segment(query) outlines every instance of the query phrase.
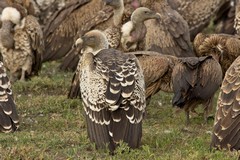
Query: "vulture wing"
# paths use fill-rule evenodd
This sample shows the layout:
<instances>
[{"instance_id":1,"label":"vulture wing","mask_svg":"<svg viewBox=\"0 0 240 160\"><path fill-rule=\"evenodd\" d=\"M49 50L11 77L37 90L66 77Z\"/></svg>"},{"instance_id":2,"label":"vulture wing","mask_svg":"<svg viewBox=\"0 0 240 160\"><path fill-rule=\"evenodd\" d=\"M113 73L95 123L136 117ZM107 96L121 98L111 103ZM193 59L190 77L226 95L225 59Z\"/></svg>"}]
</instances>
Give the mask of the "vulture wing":
<instances>
[{"instance_id":1,"label":"vulture wing","mask_svg":"<svg viewBox=\"0 0 240 160\"><path fill-rule=\"evenodd\" d=\"M19 119L18 114L16 108L16 104L15 104L11 88L11 85L9 80L6 74L6 70L4 67L2 62L0 62L0 103L0 131L3 132L12 132L16 130L19 126Z\"/></svg>"},{"instance_id":2,"label":"vulture wing","mask_svg":"<svg viewBox=\"0 0 240 160\"><path fill-rule=\"evenodd\" d=\"M94 60L89 73L83 65L80 75L81 75L80 83L81 93L85 107L84 107L87 119L88 133L91 141L95 142L98 147L102 147L107 143L109 143L110 150L113 151L118 143L122 140L127 143L131 148L135 148L139 147L142 133L142 121L145 110L145 95L143 75L137 60L135 56L122 53L113 49L103 49L94 58ZM84 58L80 59L84 61Z\"/></svg>"},{"instance_id":3,"label":"vulture wing","mask_svg":"<svg viewBox=\"0 0 240 160\"><path fill-rule=\"evenodd\" d=\"M221 87L221 91L219 95L217 106L217 111L215 117L215 122L214 124L212 137L211 146L220 149L224 149L222 148L233 150L240 150L240 102L239 104L240 98L239 99L240 91L240 68L239 70L240 64L240 57L238 57L229 68L226 73Z\"/></svg>"},{"instance_id":4,"label":"vulture wing","mask_svg":"<svg viewBox=\"0 0 240 160\"><path fill-rule=\"evenodd\" d=\"M179 13L174 10L163 1L159 2L155 2L150 6L146 6L149 8L159 13L160 15L160 20L150 20L146 21L147 33L146 32L145 43L145 47L142 47L146 50L150 50L159 52L165 54L170 55L174 55L178 57L186 57L195 56L192 50L190 39L189 28L187 23L182 17Z\"/></svg>"},{"instance_id":5,"label":"vulture wing","mask_svg":"<svg viewBox=\"0 0 240 160\"><path fill-rule=\"evenodd\" d=\"M32 71L31 75L38 75L38 71L41 69L42 57L45 50L45 47L43 37L43 33L40 25L37 20L34 16L28 15L30 16L25 17L25 30L28 34L30 39L30 43L33 56Z\"/></svg>"}]
</instances>

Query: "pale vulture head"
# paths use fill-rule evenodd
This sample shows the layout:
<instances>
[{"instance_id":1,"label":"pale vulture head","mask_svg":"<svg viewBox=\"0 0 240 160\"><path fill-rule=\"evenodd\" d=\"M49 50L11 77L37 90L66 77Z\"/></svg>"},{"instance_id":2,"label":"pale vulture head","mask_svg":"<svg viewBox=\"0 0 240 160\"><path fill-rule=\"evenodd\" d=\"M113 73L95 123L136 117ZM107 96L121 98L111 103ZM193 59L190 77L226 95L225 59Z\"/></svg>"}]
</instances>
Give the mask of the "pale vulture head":
<instances>
[{"instance_id":1,"label":"pale vulture head","mask_svg":"<svg viewBox=\"0 0 240 160\"><path fill-rule=\"evenodd\" d=\"M138 8L132 13L131 20L134 23L143 22L149 19L160 19L160 15L157 13L145 7L141 7L139 8Z\"/></svg>"},{"instance_id":2,"label":"pale vulture head","mask_svg":"<svg viewBox=\"0 0 240 160\"><path fill-rule=\"evenodd\" d=\"M75 45L81 45L83 49L82 48L82 52L92 52L94 55L98 53L98 51L104 49L108 49L108 45L109 45L107 38L104 33L98 30L94 30L87 32L85 35L80 38L76 40Z\"/></svg>"},{"instance_id":3,"label":"pale vulture head","mask_svg":"<svg viewBox=\"0 0 240 160\"><path fill-rule=\"evenodd\" d=\"M1 20L2 22L7 21L9 21L13 23L14 24L19 24L21 19L21 17L20 12L16 9L12 7L7 7L2 11Z\"/></svg>"}]
</instances>

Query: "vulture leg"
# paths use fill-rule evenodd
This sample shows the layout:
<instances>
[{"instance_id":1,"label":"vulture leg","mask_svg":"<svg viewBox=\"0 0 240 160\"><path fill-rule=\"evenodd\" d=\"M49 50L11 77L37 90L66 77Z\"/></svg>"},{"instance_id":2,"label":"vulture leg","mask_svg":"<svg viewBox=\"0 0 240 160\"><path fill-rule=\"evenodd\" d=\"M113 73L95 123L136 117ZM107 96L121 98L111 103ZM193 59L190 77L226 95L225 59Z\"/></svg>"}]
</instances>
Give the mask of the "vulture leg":
<instances>
[{"instance_id":1,"label":"vulture leg","mask_svg":"<svg viewBox=\"0 0 240 160\"><path fill-rule=\"evenodd\" d=\"M186 125L187 127L190 123L190 118L189 113L190 111L189 110L185 110L186 118Z\"/></svg>"},{"instance_id":2,"label":"vulture leg","mask_svg":"<svg viewBox=\"0 0 240 160\"><path fill-rule=\"evenodd\" d=\"M22 71L20 81L25 81L25 70L22 69Z\"/></svg>"},{"instance_id":3,"label":"vulture leg","mask_svg":"<svg viewBox=\"0 0 240 160\"><path fill-rule=\"evenodd\" d=\"M212 111L213 101L213 97L212 97L205 103L204 114L204 120L207 125L208 121L208 118L210 118L208 115L210 114L208 113Z\"/></svg>"}]
</instances>

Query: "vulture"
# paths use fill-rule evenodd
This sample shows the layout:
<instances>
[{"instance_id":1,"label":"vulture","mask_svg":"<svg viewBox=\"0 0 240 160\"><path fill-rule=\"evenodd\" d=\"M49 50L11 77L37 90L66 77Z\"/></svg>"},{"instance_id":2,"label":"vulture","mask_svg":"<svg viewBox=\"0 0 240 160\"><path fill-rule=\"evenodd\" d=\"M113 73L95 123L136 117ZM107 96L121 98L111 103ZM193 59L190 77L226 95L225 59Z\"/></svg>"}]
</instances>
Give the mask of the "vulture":
<instances>
[{"instance_id":1,"label":"vulture","mask_svg":"<svg viewBox=\"0 0 240 160\"><path fill-rule=\"evenodd\" d=\"M211 147L213 148L220 149L224 149L233 151L234 150L239 151L240 149L240 105L239 101L240 89L239 85L240 83L240 57L238 57L232 64L228 69L226 73L223 81L222 84L217 103L217 107L215 117L211 142Z\"/></svg>"},{"instance_id":2,"label":"vulture","mask_svg":"<svg viewBox=\"0 0 240 160\"><path fill-rule=\"evenodd\" d=\"M210 56L206 56L202 57L195 57L179 58L179 63L174 66L172 73L173 92L174 94L172 101L173 106L176 106L180 108L183 108L186 114L186 124L189 125L189 112L194 110L198 104L202 104L204 109L204 116L205 122L207 122L208 114L212 109L212 103L214 96L215 92L217 91L220 86L222 82L222 70L220 65L214 57Z\"/></svg>"},{"instance_id":3,"label":"vulture","mask_svg":"<svg viewBox=\"0 0 240 160\"><path fill-rule=\"evenodd\" d=\"M76 55L77 51L73 50L72 52L72 45L80 35L82 35L91 29L95 28L96 29L104 30L112 24L112 19L113 11L112 7L108 6L103 7L103 2L99 0L73 0L65 5L64 7L51 16L45 26L44 31L45 41L46 47L46 51L43 57L43 62L48 61L55 60L65 57L59 69L66 70L75 70L79 59ZM132 11L136 3L130 3L133 1L138 1L136 0L125 0L126 4L125 8L128 12L124 12L123 19L129 19L129 15L129 10Z\"/></svg>"},{"instance_id":4,"label":"vulture","mask_svg":"<svg viewBox=\"0 0 240 160\"><path fill-rule=\"evenodd\" d=\"M33 0L31 1L35 10L35 15L38 19L40 24L42 25L42 28L44 28L44 26L52 15L56 12L63 8L70 0Z\"/></svg>"},{"instance_id":5,"label":"vulture","mask_svg":"<svg viewBox=\"0 0 240 160\"><path fill-rule=\"evenodd\" d=\"M144 50L143 46L141 46L141 43L144 41L147 30L147 29L144 23L146 20L153 19L158 19L160 18L159 14L145 7L141 7L139 8L138 8L133 12L131 16L131 20L126 23L122 25L121 32L121 43L123 50L127 52L129 51L140 50Z\"/></svg>"},{"instance_id":6,"label":"vulture","mask_svg":"<svg viewBox=\"0 0 240 160\"><path fill-rule=\"evenodd\" d=\"M205 28L207 27L211 20L215 15L220 14L218 11L221 12L226 9L226 7L230 2L230 0L203 0L205 1L199 0L190 1L188 0L166 0L168 1L170 6L178 12L187 22L189 26L190 36L191 34L191 40L193 40L195 36Z\"/></svg>"},{"instance_id":7,"label":"vulture","mask_svg":"<svg viewBox=\"0 0 240 160\"><path fill-rule=\"evenodd\" d=\"M2 62L0 62L0 91L1 89L0 96L0 131L6 133L12 132L16 131L19 127L19 117L17 111L16 106L11 88L11 84L6 72L6 70Z\"/></svg>"},{"instance_id":8,"label":"vulture","mask_svg":"<svg viewBox=\"0 0 240 160\"><path fill-rule=\"evenodd\" d=\"M159 13L160 17L160 19L156 19L147 21L145 23L147 30L143 45L143 50L157 51L157 52L168 55L173 55L179 57L190 57L195 56L195 55L192 49L192 46L190 41L190 37L189 28L187 23L179 13L171 8L168 3L164 0L142 0L142 5L154 11Z\"/></svg>"},{"instance_id":9,"label":"vulture","mask_svg":"<svg viewBox=\"0 0 240 160\"><path fill-rule=\"evenodd\" d=\"M221 6L219 10L216 14L216 18L215 16L213 23L215 27L215 32L218 33L222 33L234 35L236 32L235 28L234 27L234 23L236 8L236 0L227 0L225 4Z\"/></svg>"},{"instance_id":10,"label":"vulture","mask_svg":"<svg viewBox=\"0 0 240 160\"><path fill-rule=\"evenodd\" d=\"M236 1L235 4L236 2L235 6L235 10L234 25L234 29L236 30L236 34L240 36L240 1L238 0L234 0Z\"/></svg>"},{"instance_id":11,"label":"vulture","mask_svg":"<svg viewBox=\"0 0 240 160\"><path fill-rule=\"evenodd\" d=\"M144 21L154 18L159 18L158 14L144 7L137 8L132 14L131 18L132 20L128 22L123 25L122 30L125 31L121 33L121 22L122 14L121 14L124 8L122 0L114 0L116 1L111 1L106 4L110 5L115 7L114 8L113 25L106 29L104 32L108 40L110 49L111 48L117 48L124 51L128 51L131 49L135 50L137 47L139 42L141 42L142 38L144 38L146 32L146 28L144 24ZM79 86L79 79L77 75L79 74L80 69L80 65L78 65L73 77L70 89L68 94L68 98L76 98L78 97L80 93ZM127 25L128 27L124 26ZM123 43L120 42L122 41Z\"/></svg>"},{"instance_id":12,"label":"vulture","mask_svg":"<svg viewBox=\"0 0 240 160\"><path fill-rule=\"evenodd\" d=\"M240 54L240 41L239 36L230 35L226 34L209 34L199 33L195 38L193 43L197 56L202 56L211 55L215 56L216 59L218 59L220 64L221 64L224 75L226 71L233 62Z\"/></svg>"},{"instance_id":13,"label":"vulture","mask_svg":"<svg viewBox=\"0 0 240 160\"><path fill-rule=\"evenodd\" d=\"M21 13L18 9L11 7L6 7L3 11L1 16L2 26L0 30L0 48L3 59L4 66L10 71L10 81L14 81L19 79L24 81L31 76L38 75L38 71L41 69L41 65L42 55L44 50L44 46L43 35L41 28L36 18L31 15L27 15L27 13Z\"/></svg>"},{"instance_id":14,"label":"vulture","mask_svg":"<svg viewBox=\"0 0 240 160\"><path fill-rule=\"evenodd\" d=\"M136 57L130 54L125 54L120 51L113 49L108 49L109 44L105 35L100 30L93 30L88 32L81 38L77 39L76 44L82 45L82 56L80 61L81 69L79 74L80 84L80 90L86 117L87 129L89 140L95 143L97 148L103 148L107 146L112 154L121 141L126 142L130 148L137 148L140 146L142 133L142 121L144 116L146 104L145 97L145 85L142 70Z\"/></svg>"}]
</instances>

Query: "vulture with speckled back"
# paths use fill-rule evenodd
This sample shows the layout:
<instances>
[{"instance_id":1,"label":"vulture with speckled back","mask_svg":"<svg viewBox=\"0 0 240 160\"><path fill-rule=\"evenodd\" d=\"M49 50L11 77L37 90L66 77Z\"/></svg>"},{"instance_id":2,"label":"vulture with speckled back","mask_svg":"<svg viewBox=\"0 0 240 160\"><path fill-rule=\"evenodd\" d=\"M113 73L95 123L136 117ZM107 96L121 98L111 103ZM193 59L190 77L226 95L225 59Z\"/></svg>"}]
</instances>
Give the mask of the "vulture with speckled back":
<instances>
[{"instance_id":1,"label":"vulture with speckled back","mask_svg":"<svg viewBox=\"0 0 240 160\"><path fill-rule=\"evenodd\" d=\"M136 57L131 54L125 54L120 51L113 49L108 49L108 41L104 33L98 30L91 30L75 42L82 45L82 56L80 61L81 69L79 74L80 82L80 88L86 119L88 136L91 142L95 143L97 148L105 148L107 145L112 154L121 141L126 142L130 148L137 148L141 145L142 129L142 121L144 116L146 104L145 97L145 85L142 70Z\"/></svg>"},{"instance_id":2,"label":"vulture with speckled back","mask_svg":"<svg viewBox=\"0 0 240 160\"><path fill-rule=\"evenodd\" d=\"M38 71L41 69L42 55L44 51L44 47L43 34L40 25L35 17L29 14L27 9L23 6L19 5L17 6L13 5L13 7L7 7L3 10L1 18L2 24L0 31L0 49L2 54L4 66L10 71L10 78L12 82L18 79L23 80L30 77L34 75L38 75Z\"/></svg>"}]
</instances>

